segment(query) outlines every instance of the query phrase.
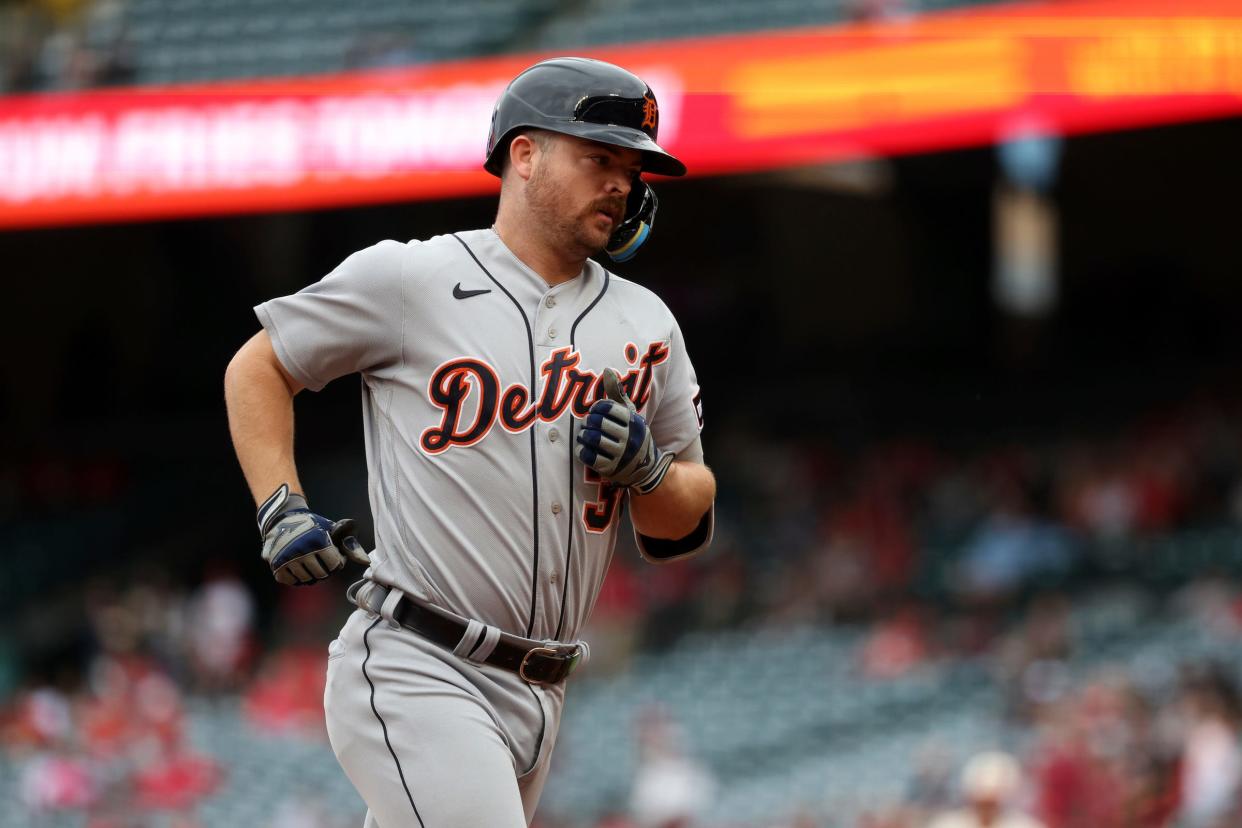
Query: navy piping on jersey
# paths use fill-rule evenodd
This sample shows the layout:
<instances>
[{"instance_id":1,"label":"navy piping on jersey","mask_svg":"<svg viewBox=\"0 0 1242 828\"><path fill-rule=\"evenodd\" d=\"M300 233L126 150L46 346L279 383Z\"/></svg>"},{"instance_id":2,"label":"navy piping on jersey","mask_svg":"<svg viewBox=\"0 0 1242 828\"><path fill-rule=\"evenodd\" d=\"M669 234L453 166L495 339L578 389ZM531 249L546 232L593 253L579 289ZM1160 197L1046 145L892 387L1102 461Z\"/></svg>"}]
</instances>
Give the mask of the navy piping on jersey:
<instances>
[{"instance_id":1,"label":"navy piping on jersey","mask_svg":"<svg viewBox=\"0 0 1242 828\"><path fill-rule=\"evenodd\" d=\"M531 462L533 546L532 587L530 614L525 634L527 638L531 637L534 625L537 602L539 574L539 507L535 428L529 429ZM530 387L532 395L536 387L536 364L534 340L531 325L523 308L513 295L487 269L464 241L455 234L452 234L487 277L507 296L521 315L527 332L530 363Z\"/></svg>"},{"instance_id":2,"label":"navy piping on jersey","mask_svg":"<svg viewBox=\"0 0 1242 828\"><path fill-rule=\"evenodd\" d=\"M531 428L530 433L531 473L533 500L532 508L533 540L534 547L530 617L526 629L526 637L531 637L537 604L539 572L539 527L538 486L535 429ZM487 269L464 241L457 234L452 234L484 273L511 301L521 316L527 331L531 377L529 386L533 394L536 384L536 363L533 333L529 319L518 301ZM533 685L523 682L540 708L541 724L532 765L523 774L531 772L541 759L541 750L546 727L546 716L538 693ZM482 641L482 636L472 649L471 654Z\"/></svg>"},{"instance_id":3,"label":"navy piping on jersey","mask_svg":"<svg viewBox=\"0 0 1242 828\"><path fill-rule=\"evenodd\" d=\"M561 636L566 613L568 587L571 579L570 573L572 549L577 523L574 499L575 485L575 424L571 411L568 439L570 471L569 476L569 528L565 553L565 561L560 613L556 630L552 639L559 640ZM607 291L610 284L610 273L604 268L604 283L599 293L576 319L571 327L570 346L572 351L576 351L576 330L579 324L599 303Z\"/></svg>"},{"instance_id":4,"label":"navy piping on jersey","mask_svg":"<svg viewBox=\"0 0 1242 828\"><path fill-rule=\"evenodd\" d=\"M378 617L364 633L364 644L366 651L366 655L361 664L362 673L370 688L370 706L375 716L381 725L385 742L396 765L401 782L420 828L425 828L405 779L402 767L389 738L387 726L377 709L375 699L375 686L365 669L371 655L371 650L369 644L369 632L384 619Z\"/></svg>"}]
</instances>

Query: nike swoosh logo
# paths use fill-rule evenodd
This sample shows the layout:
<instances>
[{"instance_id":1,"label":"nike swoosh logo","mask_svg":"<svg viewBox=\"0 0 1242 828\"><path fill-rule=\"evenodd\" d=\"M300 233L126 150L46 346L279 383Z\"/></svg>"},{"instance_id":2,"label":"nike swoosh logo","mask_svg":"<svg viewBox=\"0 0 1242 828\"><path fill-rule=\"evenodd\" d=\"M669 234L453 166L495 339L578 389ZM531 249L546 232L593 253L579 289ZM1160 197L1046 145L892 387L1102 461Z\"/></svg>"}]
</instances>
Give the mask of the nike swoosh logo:
<instances>
[{"instance_id":1,"label":"nike swoosh logo","mask_svg":"<svg viewBox=\"0 0 1242 828\"><path fill-rule=\"evenodd\" d=\"M475 296L490 293L492 289L463 290L460 282L455 285L453 292L453 297L460 300Z\"/></svg>"}]
</instances>

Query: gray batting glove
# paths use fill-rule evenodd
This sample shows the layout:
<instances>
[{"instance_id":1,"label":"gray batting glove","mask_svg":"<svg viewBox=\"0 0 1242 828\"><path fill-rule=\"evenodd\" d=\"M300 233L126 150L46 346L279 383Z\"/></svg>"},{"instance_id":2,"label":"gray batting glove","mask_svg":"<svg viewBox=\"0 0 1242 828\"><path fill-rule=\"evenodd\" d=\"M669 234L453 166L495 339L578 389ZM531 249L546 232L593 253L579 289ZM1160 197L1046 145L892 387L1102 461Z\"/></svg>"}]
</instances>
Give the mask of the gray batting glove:
<instances>
[{"instance_id":1,"label":"gray batting glove","mask_svg":"<svg viewBox=\"0 0 1242 828\"><path fill-rule=\"evenodd\" d=\"M333 522L310 511L306 500L302 495L290 492L287 483L283 485L259 507L257 520L264 543L261 556L269 565L277 582L288 585L310 585L344 568L347 558L368 566L370 561L353 535L354 521L349 519Z\"/></svg>"},{"instance_id":2,"label":"gray batting glove","mask_svg":"<svg viewBox=\"0 0 1242 828\"><path fill-rule=\"evenodd\" d=\"M608 368L603 372L601 384L606 397L593 403L577 436L579 459L615 486L633 489L640 494L648 494L661 484L674 459L674 455L655 446L650 430L644 418L623 391L615 370Z\"/></svg>"}]
</instances>

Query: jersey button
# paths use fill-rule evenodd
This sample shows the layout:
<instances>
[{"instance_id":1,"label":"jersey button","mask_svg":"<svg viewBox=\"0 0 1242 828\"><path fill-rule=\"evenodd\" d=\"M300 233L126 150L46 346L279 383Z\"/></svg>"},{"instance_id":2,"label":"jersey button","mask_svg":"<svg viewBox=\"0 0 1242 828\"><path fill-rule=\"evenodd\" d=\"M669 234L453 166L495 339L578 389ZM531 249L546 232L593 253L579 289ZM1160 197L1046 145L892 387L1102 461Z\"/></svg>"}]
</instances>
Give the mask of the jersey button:
<instances>
[{"instance_id":1,"label":"jersey button","mask_svg":"<svg viewBox=\"0 0 1242 828\"><path fill-rule=\"evenodd\" d=\"M553 514L560 514L562 510L562 505L558 502L553 502L551 505L551 510Z\"/></svg>"},{"instance_id":2,"label":"jersey button","mask_svg":"<svg viewBox=\"0 0 1242 828\"><path fill-rule=\"evenodd\" d=\"M551 442L557 442L560 436L559 429L553 428L549 430L548 437Z\"/></svg>"},{"instance_id":3,"label":"jersey button","mask_svg":"<svg viewBox=\"0 0 1242 828\"><path fill-rule=\"evenodd\" d=\"M556 584L559 578L558 573L552 572L549 576L549 580L551 584Z\"/></svg>"},{"instance_id":4,"label":"jersey button","mask_svg":"<svg viewBox=\"0 0 1242 828\"><path fill-rule=\"evenodd\" d=\"M548 308L553 308L556 304L556 300L555 296L549 295L545 301L545 306Z\"/></svg>"},{"instance_id":5,"label":"jersey button","mask_svg":"<svg viewBox=\"0 0 1242 828\"><path fill-rule=\"evenodd\" d=\"M548 335L549 339L555 339L557 336L557 330L554 328L549 328Z\"/></svg>"}]
</instances>

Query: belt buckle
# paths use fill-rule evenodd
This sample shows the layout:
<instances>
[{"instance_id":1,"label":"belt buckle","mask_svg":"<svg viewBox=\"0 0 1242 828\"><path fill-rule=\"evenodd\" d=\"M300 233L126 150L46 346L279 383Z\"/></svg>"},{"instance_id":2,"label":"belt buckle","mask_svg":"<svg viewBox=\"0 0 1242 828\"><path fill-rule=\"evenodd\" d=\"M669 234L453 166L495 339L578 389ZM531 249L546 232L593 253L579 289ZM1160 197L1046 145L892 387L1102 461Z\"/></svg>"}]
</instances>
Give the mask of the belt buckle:
<instances>
[{"instance_id":1,"label":"belt buckle","mask_svg":"<svg viewBox=\"0 0 1242 828\"><path fill-rule=\"evenodd\" d=\"M574 671L581 657L581 649L575 646L572 653L563 653L556 648L544 646L538 646L530 649L524 655L518 670L519 677L530 684L541 685L549 685L558 683L566 678ZM568 662L568 666L561 675L552 678L546 677L536 677L529 675L527 671L531 658L537 654L549 656L560 664Z\"/></svg>"}]
</instances>

